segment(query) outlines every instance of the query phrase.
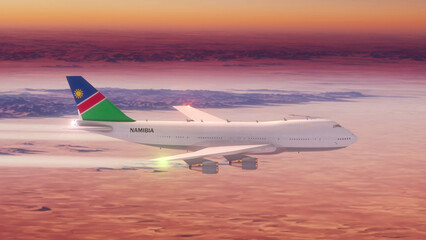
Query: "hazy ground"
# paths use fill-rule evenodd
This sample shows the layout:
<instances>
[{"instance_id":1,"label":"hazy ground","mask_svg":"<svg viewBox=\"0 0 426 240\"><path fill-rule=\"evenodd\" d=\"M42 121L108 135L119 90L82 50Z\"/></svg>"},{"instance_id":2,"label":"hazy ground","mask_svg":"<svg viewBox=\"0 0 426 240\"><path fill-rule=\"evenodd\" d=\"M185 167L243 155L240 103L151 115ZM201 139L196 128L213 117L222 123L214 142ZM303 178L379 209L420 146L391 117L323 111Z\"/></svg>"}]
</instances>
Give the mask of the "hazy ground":
<instances>
[{"instance_id":1,"label":"hazy ground","mask_svg":"<svg viewBox=\"0 0 426 240\"><path fill-rule=\"evenodd\" d=\"M175 150L162 150L89 134L67 130L71 118L0 120L0 152L15 155L0 155L0 239L88 239L111 238L119 239L168 238L216 239L221 238L244 239L250 238L273 239L426 239L426 131L424 127L426 91L424 84L367 84L351 83L335 85L330 83L278 84L263 87L305 91L338 90L347 89L385 96L358 100L354 102L317 103L234 109L208 109L210 113L236 121L275 120L291 114L301 114L334 119L358 135L358 142L349 148L337 151L314 153L285 153L278 155L261 157L258 171L246 171L223 165L217 175L204 175L179 166L159 168L165 172L155 172L151 169L129 170L106 170L96 171L96 167L112 167L127 163L131 164L162 155L180 153ZM139 119L185 119L179 113L170 111L152 111L148 112L128 112L130 116ZM51 211L35 211L46 206ZM24 169L23 165L40 167ZM57 167L61 168L43 168L52 165Z\"/></svg>"}]
</instances>

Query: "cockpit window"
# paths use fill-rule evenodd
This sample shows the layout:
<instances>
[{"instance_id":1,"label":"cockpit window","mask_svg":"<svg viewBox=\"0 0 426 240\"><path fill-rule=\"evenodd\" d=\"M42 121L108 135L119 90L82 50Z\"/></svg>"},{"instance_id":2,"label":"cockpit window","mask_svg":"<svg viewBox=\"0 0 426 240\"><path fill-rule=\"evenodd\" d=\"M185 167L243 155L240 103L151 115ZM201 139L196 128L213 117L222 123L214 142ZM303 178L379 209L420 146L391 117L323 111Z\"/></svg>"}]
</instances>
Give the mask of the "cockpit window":
<instances>
[{"instance_id":1,"label":"cockpit window","mask_svg":"<svg viewBox=\"0 0 426 240\"><path fill-rule=\"evenodd\" d=\"M333 128L340 128L342 126L340 124L337 124L333 125Z\"/></svg>"}]
</instances>

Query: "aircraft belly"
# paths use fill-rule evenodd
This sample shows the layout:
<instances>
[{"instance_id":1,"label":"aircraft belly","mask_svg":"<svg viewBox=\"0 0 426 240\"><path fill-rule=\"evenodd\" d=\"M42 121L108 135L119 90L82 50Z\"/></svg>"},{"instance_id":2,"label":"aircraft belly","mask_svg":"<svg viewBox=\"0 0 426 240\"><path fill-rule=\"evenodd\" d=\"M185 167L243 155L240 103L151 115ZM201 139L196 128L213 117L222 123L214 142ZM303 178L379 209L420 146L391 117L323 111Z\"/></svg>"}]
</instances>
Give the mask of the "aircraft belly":
<instances>
[{"instance_id":1,"label":"aircraft belly","mask_svg":"<svg viewBox=\"0 0 426 240\"><path fill-rule=\"evenodd\" d=\"M284 151L282 152L301 152L318 151L325 151L336 150L341 149L346 147L290 147L288 148L280 148Z\"/></svg>"}]
</instances>

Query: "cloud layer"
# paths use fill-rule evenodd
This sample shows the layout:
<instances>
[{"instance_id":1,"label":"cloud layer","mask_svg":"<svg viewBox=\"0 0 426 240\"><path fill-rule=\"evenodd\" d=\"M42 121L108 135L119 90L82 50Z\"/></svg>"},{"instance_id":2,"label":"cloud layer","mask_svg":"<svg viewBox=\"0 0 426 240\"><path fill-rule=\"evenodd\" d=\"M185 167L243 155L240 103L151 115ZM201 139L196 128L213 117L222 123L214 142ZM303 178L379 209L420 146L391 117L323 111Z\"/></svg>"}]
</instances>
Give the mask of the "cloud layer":
<instances>
[{"instance_id":1,"label":"cloud layer","mask_svg":"<svg viewBox=\"0 0 426 240\"><path fill-rule=\"evenodd\" d=\"M247 93L241 92L234 92L199 90L141 89L126 89L109 88L99 90L121 109L126 110L171 110L172 106L189 104L195 107L208 108L223 108L247 106L262 106L274 104L294 104L323 101L346 101L367 96L359 92L352 91L348 92L328 92L308 93L292 91L278 91L263 89L247 91ZM27 89L25 93L13 94L9 93L0 95L0 118L39 117L56 117L77 114L77 109L73 99L69 90L41 90Z\"/></svg>"},{"instance_id":2,"label":"cloud layer","mask_svg":"<svg viewBox=\"0 0 426 240\"><path fill-rule=\"evenodd\" d=\"M332 61L343 61L358 58L364 61L391 61L398 62L404 60L424 61L426 54L425 37L365 35L277 34L237 34L215 33L162 33L140 32L95 32L51 31L39 33L35 32L12 32L2 31L0 35L1 40L0 47L0 61L52 61L57 63L40 65L47 68L80 68L79 63L102 62L192 62L221 61L226 67L227 62L235 60L244 61L269 60L299 60L304 61L316 59L324 59L339 58Z\"/></svg>"}]
</instances>

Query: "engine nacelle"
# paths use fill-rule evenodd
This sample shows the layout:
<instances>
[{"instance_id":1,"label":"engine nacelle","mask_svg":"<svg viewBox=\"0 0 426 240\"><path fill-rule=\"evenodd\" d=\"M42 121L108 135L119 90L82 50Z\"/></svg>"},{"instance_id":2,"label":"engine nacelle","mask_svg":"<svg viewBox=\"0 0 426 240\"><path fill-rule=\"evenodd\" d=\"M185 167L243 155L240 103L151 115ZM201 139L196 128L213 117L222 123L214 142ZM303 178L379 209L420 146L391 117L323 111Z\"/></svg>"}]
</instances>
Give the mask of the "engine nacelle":
<instances>
[{"instance_id":1,"label":"engine nacelle","mask_svg":"<svg viewBox=\"0 0 426 240\"><path fill-rule=\"evenodd\" d=\"M256 158L246 156L241 159L238 159L229 161L229 165L239 167L243 169L244 170L256 170L258 167L258 159Z\"/></svg>"},{"instance_id":2,"label":"engine nacelle","mask_svg":"<svg viewBox=\"0 0 426 240\"><path fill-rule=\"evenodd\" d=\"M203 159L197 159L198 161L194 160L196 161L192 162L189 160L186 161L189 166L189 169L192 170L201 172L204 174L217 174L219 170L219 163L217 162L212 161Z\"/></svg>"}]
</instances>

